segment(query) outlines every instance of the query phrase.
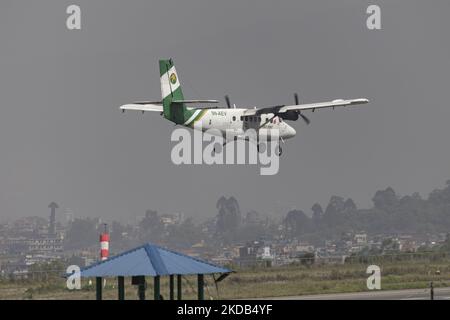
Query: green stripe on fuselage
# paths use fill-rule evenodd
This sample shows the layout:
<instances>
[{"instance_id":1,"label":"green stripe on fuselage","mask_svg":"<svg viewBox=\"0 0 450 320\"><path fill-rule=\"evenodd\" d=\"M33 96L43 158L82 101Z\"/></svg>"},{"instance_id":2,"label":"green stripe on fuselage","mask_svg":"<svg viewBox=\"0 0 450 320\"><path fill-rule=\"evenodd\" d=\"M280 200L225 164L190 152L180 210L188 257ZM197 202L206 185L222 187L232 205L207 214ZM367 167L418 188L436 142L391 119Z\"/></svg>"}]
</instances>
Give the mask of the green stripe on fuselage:
<instances>
[{"instance_id":1,"label":"green stripe on fuselage","mask_svg":"<svg viewBox=\"0 0 450 320\"><path fill-rule=\"evenodd\" d=\"M194 127L195 123L202 119L203 116L207 113L208 109L202 109L198 114L191 122L186 124L186 126L188 126L192 128ZM195 110L194 111L195 113Z\"/></svg>"}]
</instances>

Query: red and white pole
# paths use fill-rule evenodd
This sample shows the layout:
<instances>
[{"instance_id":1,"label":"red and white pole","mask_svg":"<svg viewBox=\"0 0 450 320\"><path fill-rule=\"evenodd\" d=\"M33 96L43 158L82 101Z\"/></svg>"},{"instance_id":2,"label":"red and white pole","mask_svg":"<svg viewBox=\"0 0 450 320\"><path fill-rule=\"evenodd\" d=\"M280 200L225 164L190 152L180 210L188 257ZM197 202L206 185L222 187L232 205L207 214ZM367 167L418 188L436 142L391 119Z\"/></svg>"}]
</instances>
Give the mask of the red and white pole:
<instances>
[{"instance_id":1,"label":"red and white pole","mask_svg":"<svg viewBox=\"0 0 450 320\"><path fill-rule=\"evenodd\" d=\"M102 261L107 259L109 255L109 245L110 237L106 229L106 224L105 227L105 232L100 235L100 244L101 246L100 257Z\"/></svg>"}]
</instances>

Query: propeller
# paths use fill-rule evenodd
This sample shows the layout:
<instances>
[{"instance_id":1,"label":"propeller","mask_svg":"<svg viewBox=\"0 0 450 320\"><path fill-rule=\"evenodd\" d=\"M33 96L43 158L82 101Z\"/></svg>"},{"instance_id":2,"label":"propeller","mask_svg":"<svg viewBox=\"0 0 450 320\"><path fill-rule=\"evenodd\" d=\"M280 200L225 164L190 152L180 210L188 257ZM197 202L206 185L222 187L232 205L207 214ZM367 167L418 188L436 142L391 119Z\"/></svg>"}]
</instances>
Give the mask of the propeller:
<instances>
[{"instance_id":1,"label":"propeller","mask_svg":"<svg viewBox=\"0 0 450 320\"><path fill-rule=\"evenodd\" d=\"M230 99L228 95L225 95L225 97L226 103L228 108L232 108L231 107Z\"/></svg>"},{"instance_id":2,"label":"propeller","mask_svg":"<svg viewBox=\"0 0 450 320\"><path fill-rule=\"evenodd\" d=\"M304 120L307 125L311 124L310 123L309 117L308 119L305 115L304 115L301 113L299 113L299 114L303 120Z\"/></svg>"},{"instance_id":3,"label":"propeller","mask_svg":"<svg viewBox=\"0 0 450 320\"><path fill-rule=\"evenodd\" d=\"M304 115L300 112L298 112L298 113L308 126L310 124L310 120ZM296 93L294 93L295 105L299 105L299 101L298 94Z\"/></svg>"},{"instance_id":4,"label":"propeller","mask_svg":"<svg viewBox=\"0 0 450 320\"><path fill-rule=\"evenodd\" d=\"M278 116L276 113L275 115L268 119L266 119L266 121L261 125L258 127L260 128L264 127L267 123L271 122L274 118Z\"/></svg>"}]
</instances>

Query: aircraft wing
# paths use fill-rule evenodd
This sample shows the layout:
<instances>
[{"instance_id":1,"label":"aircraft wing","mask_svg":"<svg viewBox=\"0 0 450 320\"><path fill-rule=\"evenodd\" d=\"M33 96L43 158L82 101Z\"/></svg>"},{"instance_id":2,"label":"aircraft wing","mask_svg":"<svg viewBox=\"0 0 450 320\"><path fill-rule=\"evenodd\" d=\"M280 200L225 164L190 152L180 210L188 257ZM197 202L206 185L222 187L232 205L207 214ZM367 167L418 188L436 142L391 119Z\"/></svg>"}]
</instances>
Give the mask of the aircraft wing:
<instances>
[{"instance_id":1,"label":"aircraft wing","mask_svg":"<svg viewBox=\"0 0 450 320\"><path fill-rule=\"evenodd\" d=\"M319 109L324 108L333 108L337 107L368 103L370 100L363 98L361 99L351 99L347 100L339 99L328 102L323 102L307 104L293 105L283 105L268 107L257 109L258 108L251 109L247 109L244 113L244 115L254 115L271 113L276 114L284 113L288 111L296 111L300 112L302 111Z\"/></svg>"},{"instance_id":2,"label":"aircraft wing","mask_svg":"<svg viewBox=\"0 0 450 320\"><path fill-rule=\"evenodd\" d=\"M160 104L153 104L141 102L138 102L130 104L123 105L119 108L123 111L127 110L142 111L146 111L163 112L163 106Z\"/></svg>"}]
</instances>

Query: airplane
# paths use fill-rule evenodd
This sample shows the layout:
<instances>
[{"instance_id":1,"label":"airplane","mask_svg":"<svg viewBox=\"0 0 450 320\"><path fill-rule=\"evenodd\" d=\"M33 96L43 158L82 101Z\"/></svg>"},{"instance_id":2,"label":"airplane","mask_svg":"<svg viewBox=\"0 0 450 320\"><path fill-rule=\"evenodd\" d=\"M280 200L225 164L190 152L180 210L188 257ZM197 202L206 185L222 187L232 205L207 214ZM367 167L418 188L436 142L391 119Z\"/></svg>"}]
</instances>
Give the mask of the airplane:
<instances>
[{"instance_id":1,"label":"airplane","mask_svg":"<svg viewBox=\"0 0 450 320\"><path fill-rule=\"evenodd\" d=\"M228 95L224 97L228 108L222 108L211 105L220 103L216 100L186 100L183 94L179 77L172 59L159 60L161 91L162 101L139 101L123 105L119 108L124 112L130 110L145 112L158 112L166 119L178 125L204 131L211 129L216 129L226 139L224 145L231 140L243 139L249 140L245 132L249 129L254 129L257 134L257 144L259 152L259 138L265 134L266 140L270 140L270 136L266 133L271 131L262 129L278 129L278 138L282 143L296 135L296 130L284 121L295 121L301 118L307 125L311 121L302 113L306 111L315 111L316 109L342 107L369 103L368 99L363 98L346 100L338 99L328 102L324 102L304 104L299 104L298 94L294 94L295 104L291 105L281 105L259 108L255 107L245 108L232 107ZM283 154L280 142L277 151L278 155ZM204 103L211 106L198 107Z\"/></svg>"}]
</instances>

